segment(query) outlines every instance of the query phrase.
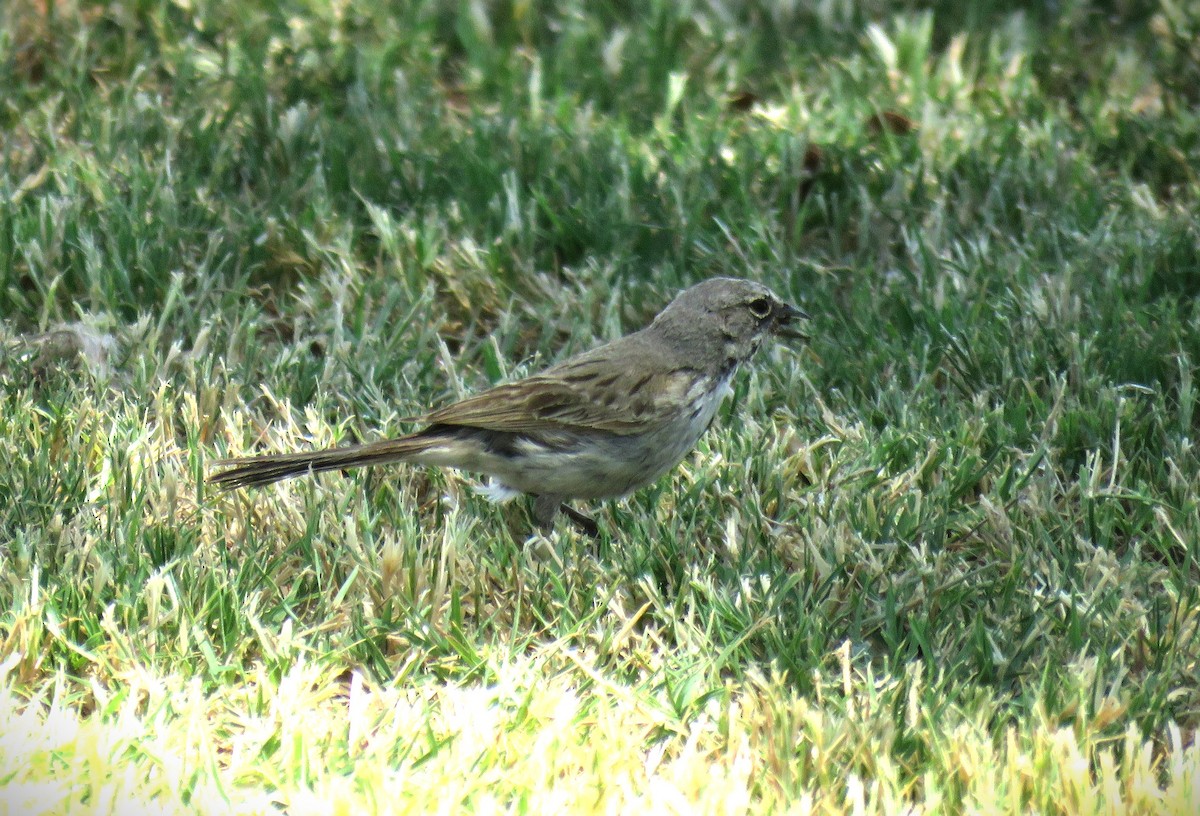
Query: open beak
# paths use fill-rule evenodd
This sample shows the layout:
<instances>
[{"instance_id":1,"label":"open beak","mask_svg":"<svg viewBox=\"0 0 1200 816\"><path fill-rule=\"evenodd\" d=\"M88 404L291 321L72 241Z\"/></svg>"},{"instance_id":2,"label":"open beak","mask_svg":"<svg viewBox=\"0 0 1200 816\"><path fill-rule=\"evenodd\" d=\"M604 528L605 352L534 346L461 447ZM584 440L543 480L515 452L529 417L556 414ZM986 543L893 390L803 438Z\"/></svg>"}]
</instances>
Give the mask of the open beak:
<instances>
[{"instance_id":1,"label":"open beak","mask_svg":"<svg viewBox=\"0 0 1200 816\"><path fill-rule=\"evenodd\" d=\"M809 315L801 309L782 302L776 312L776 320L772 330L778 336L789 339L808 339L808 335L803 329L801 324L810 319Z\"/></svg>"}]
</instances>

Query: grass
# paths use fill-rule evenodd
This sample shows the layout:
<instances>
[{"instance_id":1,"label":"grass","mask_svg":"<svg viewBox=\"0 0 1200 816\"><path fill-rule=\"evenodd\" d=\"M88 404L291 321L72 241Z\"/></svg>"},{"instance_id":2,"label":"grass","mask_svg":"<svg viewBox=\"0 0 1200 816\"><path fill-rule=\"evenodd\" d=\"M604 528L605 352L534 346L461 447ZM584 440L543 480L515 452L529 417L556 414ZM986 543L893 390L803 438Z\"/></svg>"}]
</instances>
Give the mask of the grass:
<instances>
[{"instance_id":1,"label":"grass","mask_svg":"<svg viewBox=\"0 0 1200 816\"><path fill-rule=\"evenodd\" d=\"M0 801L11 813L489 811L1193 813L1199 797L1200 487L1194 366L1200 358L1196 11L1180 4L931 4L652 3L645 9L572 3L187 2L87 3L8 3L0 18L0 262ZM600 507L601 540L531 539L525 506L488 504L461 475L394 467L222 496L203 483L215 458L374 439L410 428L402 419L642 325L683 285L716 273L760 279L813 314L811 342L766 353L739 380L714 429L675 473L629 499Z\"/></svg>"}]
</instances>

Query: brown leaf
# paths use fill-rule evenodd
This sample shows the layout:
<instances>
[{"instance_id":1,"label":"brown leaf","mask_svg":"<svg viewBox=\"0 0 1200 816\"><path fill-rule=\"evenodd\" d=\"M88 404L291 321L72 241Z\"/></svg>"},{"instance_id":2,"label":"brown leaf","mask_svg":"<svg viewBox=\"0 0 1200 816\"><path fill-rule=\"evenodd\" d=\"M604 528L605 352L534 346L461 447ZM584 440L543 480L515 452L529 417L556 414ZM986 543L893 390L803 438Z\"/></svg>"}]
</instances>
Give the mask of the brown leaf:
<instances>
[{"instance_id":1,"label":"brown leaf","mask_svg":"<svg viewBox=\"0 0 1200 816\"><path fill-rule=\"evenodd\" d=\"M897 112L888 110L870 116L866 121L866 127L869 133L877 135L885 131L897 135L906 135L915 131L918 127L915 121L904 115Z\"/></svg>"},{"instance_id":2,"label":"brown leaf","mask_svg":"<svg viewBox=\"0 0 1200 816\"><path fill-rule=\"evenodd\" d=\"M760 97L752 92L748 91L740 91L733 94L728 100L728 108L732 111L739 113L744 113L749 111L756 103L760 101Z\"/></svg>"},{"instance_id":3,"label":"brown leaf","mask_svg":"<svg viewBox=\"0 0 1200 816\"><path fill-rule=\"evenodd\" d=\"M803 171L800 176L799 189L800 201L806 199L810 192L816 177L824 163L824 153L818 145L809 144L805 150L803 161Z\"/></svg>"}]
</instances>

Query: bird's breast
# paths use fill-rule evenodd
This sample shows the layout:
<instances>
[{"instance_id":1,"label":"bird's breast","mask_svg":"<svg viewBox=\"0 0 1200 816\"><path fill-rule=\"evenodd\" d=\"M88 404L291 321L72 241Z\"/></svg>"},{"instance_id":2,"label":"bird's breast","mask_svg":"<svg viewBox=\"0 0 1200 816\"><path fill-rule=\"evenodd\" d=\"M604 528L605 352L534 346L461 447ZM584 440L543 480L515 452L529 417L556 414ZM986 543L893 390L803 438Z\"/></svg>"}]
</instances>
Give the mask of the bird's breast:
<instances>
[{"instance_id":1,"label":"bird's breast","mask_svg":"<svg viewBox=\"0 0 1200 816\"><path fill-rule=\"evenodd\" d=\"M504 435L504 446L492 445L469 464L460 461L453 466L490 474L504 487L536 495L558 495L566 498L597 499L623 496L655 481L678 464L692 449L713 420L723 398L730 393L731 373L697 380L671 397L678 403L670 418L638 433L618 434L609 432L563 429L554 433Z\"/></svg>"},{"instance_id":2,"label":"bird's breast","mask_svg":"<svg viewBox=\"0 0 1200 816\"><path fill-rule=\"evenodd\" d=\"M614 480L622 485L623 489L612 495L622 495L652 483L677 465L695 446L698 440L710 426L722 401L731 391L729 385L732 373L726 375L698 380L686 392L675 417L642 434L624 436L613 440L613 454L610 461Z\"/></svg>"}]
</instances>

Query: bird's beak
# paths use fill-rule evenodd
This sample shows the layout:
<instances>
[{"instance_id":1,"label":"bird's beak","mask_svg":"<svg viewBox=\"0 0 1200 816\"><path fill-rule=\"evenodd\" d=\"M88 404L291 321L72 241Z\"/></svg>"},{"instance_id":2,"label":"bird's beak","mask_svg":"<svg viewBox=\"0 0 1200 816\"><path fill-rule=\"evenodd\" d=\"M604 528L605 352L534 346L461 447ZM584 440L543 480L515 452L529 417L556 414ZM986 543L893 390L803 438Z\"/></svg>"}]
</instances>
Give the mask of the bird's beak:
<instances>
[{"instance_id":1,"label":"bird's beak","mask_svg":"<svg viewBox=\"0 0 1200 816\"><path fill-rule=\"evenodd\" d=\"M777 317L773 329L774 333L781 337L789 339L808 339L808 335L799 324L810 319L809 315L801 309L782 302L777 310Z\"/></svg>"}]
</instances>

